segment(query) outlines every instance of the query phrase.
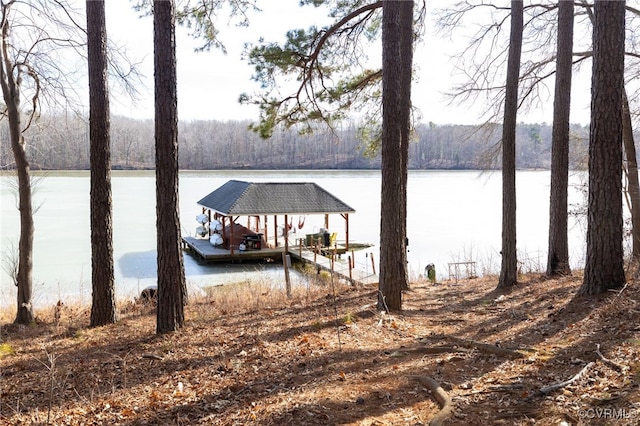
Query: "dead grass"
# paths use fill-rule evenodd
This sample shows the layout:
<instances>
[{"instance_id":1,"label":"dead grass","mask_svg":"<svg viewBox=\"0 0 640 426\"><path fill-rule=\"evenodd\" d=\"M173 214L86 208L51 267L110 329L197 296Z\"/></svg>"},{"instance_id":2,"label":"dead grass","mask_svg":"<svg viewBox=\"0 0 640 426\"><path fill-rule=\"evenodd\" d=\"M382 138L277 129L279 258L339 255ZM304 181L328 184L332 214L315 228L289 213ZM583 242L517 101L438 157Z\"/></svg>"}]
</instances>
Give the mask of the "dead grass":
<instances>
[{"instance_id":1,"label":"dead grass","mask_svg":"<svg viewBox=\"0 0 640 426\"><path fill-rule=\"evenodd\" d=\"M0 328L0 424L115 425L427 425L440 409L433 397L416 376L428 376L439 382L452 399L454 410L446 425L532 424L635 425L640 417L640 305L640 291L634 281L624 291L586 300L574 296L582 278L577 276L551 280L530 274L514 289L505 293L495 292L495 277L435 285L418 280L404 296L404 312L384 315L375 310L376 289L312 283L296 289L290 300L280 288L253 282L214 288L203 298L191 302L186 309L186 326L178 333L155 336L155 309L151 305L123 304L118 324L88 329L88 311L66 306L39 312L35 326L21 327L6 323ZM537 394L542 387L570 379L592 360L595 364L581 380L546 395ZM596 343L605 358L626 367L621 373L596 356ZM495 353L487 351L488 346L503 348Z\"/></svg>"}]
</instances>

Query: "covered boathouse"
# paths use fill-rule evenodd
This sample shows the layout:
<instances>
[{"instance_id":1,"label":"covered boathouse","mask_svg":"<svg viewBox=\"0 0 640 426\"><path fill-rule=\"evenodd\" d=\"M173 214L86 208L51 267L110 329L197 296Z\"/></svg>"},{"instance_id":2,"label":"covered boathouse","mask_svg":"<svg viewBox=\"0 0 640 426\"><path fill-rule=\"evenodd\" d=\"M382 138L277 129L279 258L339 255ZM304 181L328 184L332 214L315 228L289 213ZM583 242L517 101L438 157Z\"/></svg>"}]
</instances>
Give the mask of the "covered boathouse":
<instances>
[{"instance_id":1,"label":"covered boathouse","mask_svg":"<svg viewBox=\"0 0 640 426\"><path fill-rule=\"evenodd\" d=\"M197 219L200 224L196 237L187 236L182 238L184 247L205 262L224 261L239 261L245 259L262 259L278 257L299 245L335 246L338 232L329 232L330 226L329 219L331 215L337 215L343 219L344 225L344 250L349 251L349 215L355 213L355 210L316 184L307 182L298 183L284 182L250 182L231 180L197 202L203 208ZM307 235L304 239L300 238L296 241L289 241L289 231L293 225L292 216L305 217L309 215L324 215L324 229L319 233Z\"/></svg>"}]
</instances>

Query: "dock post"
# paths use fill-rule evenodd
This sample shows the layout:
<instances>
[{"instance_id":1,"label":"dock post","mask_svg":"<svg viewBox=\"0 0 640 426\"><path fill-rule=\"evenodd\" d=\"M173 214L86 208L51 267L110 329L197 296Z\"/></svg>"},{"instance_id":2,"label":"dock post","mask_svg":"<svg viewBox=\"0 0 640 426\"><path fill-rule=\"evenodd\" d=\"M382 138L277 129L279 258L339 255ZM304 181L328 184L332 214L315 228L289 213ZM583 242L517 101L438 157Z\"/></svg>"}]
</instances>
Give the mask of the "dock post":
<instances>
[{"instance_id":1,"label":"dock post","mask_svg":"<svg viewBox=\"0 0 640 426\"><path fill-rule=\"evenodd\" d=\"M370 257L373 271L373 275L375 275L376 274L375 265L373 254L374 253L370 253Z\"/></svg>"},{"instance_id":2,"label":"dock post","mask_svg":"<svg viewBox=\"0 0 640 426\"><path fill-rule=\"evenodd\" d=\"M352 257L350 256L348 257L349 271L349 279L352 285L353 285L352 269Z\"/></svg>"},{"instance_id":3,"label":"dock post","mask_svg":"<svg viewBox=\"0 0 640 426\"><path fill-rule=\"evenodd\" d=\"M287 253L283 251L283 264L285 276L286 292L288 298L291 298L291 284L289 274L289 267L290 261L291 263L290 257Z\"/></svg>"}]
</instances>

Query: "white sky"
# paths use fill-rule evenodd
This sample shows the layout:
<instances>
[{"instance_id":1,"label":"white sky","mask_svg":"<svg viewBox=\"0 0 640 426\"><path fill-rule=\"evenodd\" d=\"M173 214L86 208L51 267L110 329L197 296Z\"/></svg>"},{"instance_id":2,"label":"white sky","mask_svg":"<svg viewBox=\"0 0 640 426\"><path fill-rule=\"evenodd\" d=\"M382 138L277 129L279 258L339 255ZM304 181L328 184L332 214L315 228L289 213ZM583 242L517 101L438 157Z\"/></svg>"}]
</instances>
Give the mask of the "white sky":
<instances>
[{"instance_id":1,"label":"white sky","mask_svg":"<svg viewBox=\"0 0 640 426\"><path fill-rule=\"evenodd\" d=\"M263 12L252 16L249 29L232 26L220 29L220 38L228 51L227 56L218 50L196 53L192 50L200 44L188 36L185 29L178 27L177 32L178 112L180 120L258 120L257 108L238 104L238 96L244 92L255 92L259 87L251 79L253 69L239 58L245 42L257 43L260 36L269 41L282 40L286 31L293 28L305 28L312 24L321 25L328 19L311 7L300 8L297 0L262 1ZM413 102L422 112L424 122L432 121L437 124L478 124L481 104L454 107L448 104L443 95L453 84L453 64L449 61L447 52L455 51L449 43L429 35L427 28L426 42L417 48L413 61L419 70L419 78L412 88ZM112 89L111 113L135 118L153 118L153 25L151 17L138 18L128 0L106 1L107 23L107 36L117 44L126 44L129 56L142 61L141 69L145 76L145 87L138 88L142 97L135 104L125 95L119 94ZM589 120L589 101L588 76L574 76L574 86L587 84L585 90L574 90L571 121L586 124ZM524 122L552 122L552 100L547 106L518 119Z\"/></svg>"}]
</instances>

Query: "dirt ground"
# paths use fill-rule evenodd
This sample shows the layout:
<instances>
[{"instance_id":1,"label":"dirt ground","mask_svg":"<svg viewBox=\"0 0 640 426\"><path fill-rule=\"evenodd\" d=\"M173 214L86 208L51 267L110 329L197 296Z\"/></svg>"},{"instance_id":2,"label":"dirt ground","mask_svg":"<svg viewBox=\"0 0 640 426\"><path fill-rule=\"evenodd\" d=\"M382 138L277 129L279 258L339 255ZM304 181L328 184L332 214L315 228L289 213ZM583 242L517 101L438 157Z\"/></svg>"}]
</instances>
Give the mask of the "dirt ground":
<instances>
[{"instance_id":1,"label":"dirt ground","mask_svg":"<svg viewBox=\"0 0 640 426\"><path fill-rule=\"evenodd\" d=\"M574 297L582 279L576 275L550 281L538 276L523 276L518 286L506 293L495 292L496 277L436 284L415 281L404 295L403 313L382 314L375 309L376 289L341 287L334 291L328 283L319 292L288 300L270 298L269 291L257 294L241 308L232 309L229 300L212 296L190 303L186 309L186 326L179 332L156 337L154 307L126 306L117 325L88 329L88 313L63 306L40 316L39 324L26 328L4 323L0 330L0 424L109 425L425 425L444 416L444 425L635 425L640 423L640 288L632 281L623 290L588 299Z\"/></svg>"}]
</instances>

